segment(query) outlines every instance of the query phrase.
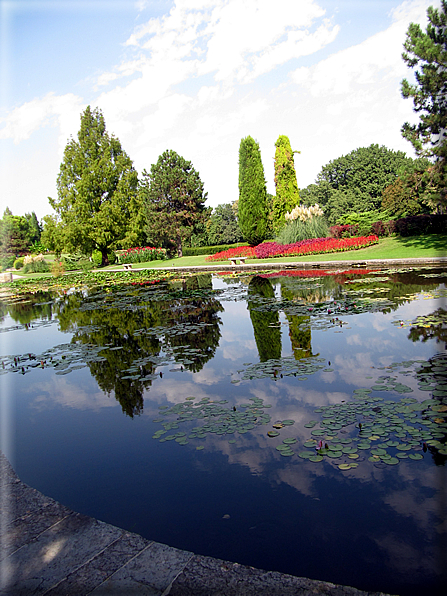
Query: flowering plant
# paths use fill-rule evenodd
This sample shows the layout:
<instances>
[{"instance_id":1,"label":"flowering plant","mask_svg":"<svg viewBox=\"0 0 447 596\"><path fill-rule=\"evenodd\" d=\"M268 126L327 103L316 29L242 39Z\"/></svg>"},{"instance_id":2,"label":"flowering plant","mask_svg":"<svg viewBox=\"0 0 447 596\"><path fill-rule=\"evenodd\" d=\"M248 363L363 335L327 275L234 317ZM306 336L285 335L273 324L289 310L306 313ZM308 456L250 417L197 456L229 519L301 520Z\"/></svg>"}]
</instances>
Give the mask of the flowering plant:
<instances>
[{"instance_id":1,"label":"flowering plant","mask_svg":"<svg viewBox=\"0 0 447 596\"><path fill-rule=\"evenodd\" d=\"M317 203L313 206L307 207L297 205L290 213L286 211L285 217L286 221L294 221L298 219L303 222L310 220L315 216L323 216L323 211Z\"/></svg>"},{"instance_id":2,"label":"flowering plant","mask_svg":"<svg viewBox=\"0 0 447 596\"><path fill-rule=\"evenodd\" d=\"M120 264L137 263L145 262L155 260L163 260L167 258L167 253L166 249L162 248L148 247L134 247L126 250L118 256L118 261Z\"/></svg>"},{"instance_id":3,"label":"flowering plant","mask_svg":"<svg viewBox=\"0 0 447 596\"><path fill-rule=\"evenodd\" d=\"M218 252L213 255L210 255L204 258L207 261L223 261L227 260L231 258L236 258L242 256L252 258L256 258L255 249L254 247L246 246L237 247Z\"/></svg>"}]
</instances>

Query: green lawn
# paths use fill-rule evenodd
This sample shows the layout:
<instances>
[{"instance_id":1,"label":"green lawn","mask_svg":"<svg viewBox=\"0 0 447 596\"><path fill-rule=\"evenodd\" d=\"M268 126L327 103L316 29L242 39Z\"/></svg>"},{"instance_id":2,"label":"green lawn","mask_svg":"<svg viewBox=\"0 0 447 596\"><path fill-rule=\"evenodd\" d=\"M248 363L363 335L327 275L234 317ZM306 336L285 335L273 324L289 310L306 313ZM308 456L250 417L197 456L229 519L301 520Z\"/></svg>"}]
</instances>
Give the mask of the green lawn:
<instances>
[{"instance_id":1,"label":"green lawn","mask_svg":"<svg viewBox=\"0 0 447 596\"><path fill-rule=\"evenodd\" d=\"M380 239L378 244L367 248L336 253L328 253L317 255L310 255L298 257L290 257L272 258L263 260L257 259L248 259L245 263L274 263L279 262L288 263L295 262L300 263L304 262L347 261L361 261L373 259L429 258L434 257L447 256L447 234L431 235L405 238L399 237L389 237ZM144 269L169 269L173 267L196 267L204 265L228 265L229 261L213 262L207 262L204 255L190 256L162 261L157 260L133 265L133 270ZM31 274L23 275L18 271L13 273L21 275L25 279L41 278L52 274ZM114 265L98 270L101 271L123 269L121 265Z\"/></svg>"},{"instance_id":2,"label":"green lawn","mask_svg":"<svg viewBox=\"0 0 447 596\"><path fill-rule=\"evenodd\" d=\"M279 262L289 263L294 262L305 262L314 261L318 262L331 261L344 261L378 259L425 258L447 256L447 234L438 234L425 236L404 238L398 237L388 237L380 239L378 244L367 248L336 253L329 253L296 257L290 257L272 258L264 260L256 259L247 259L246 263ZM138 263L133 265L133 269L146 268L194 267L204 265L228 264L228 261L214 262L206 262L205 255L176 258L163 261L152 261L145 263ZM108 269L117 268L116 264Z\"/></svg>"}]
</instances>

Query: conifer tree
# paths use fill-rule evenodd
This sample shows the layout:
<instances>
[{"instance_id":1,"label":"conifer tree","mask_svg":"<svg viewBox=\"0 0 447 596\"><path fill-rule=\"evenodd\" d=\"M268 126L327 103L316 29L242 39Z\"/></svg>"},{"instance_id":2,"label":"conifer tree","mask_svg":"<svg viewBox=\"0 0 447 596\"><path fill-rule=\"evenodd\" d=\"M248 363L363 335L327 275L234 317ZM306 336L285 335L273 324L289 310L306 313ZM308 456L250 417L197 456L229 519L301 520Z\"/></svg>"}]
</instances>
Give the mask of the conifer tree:
<instances>
[{"instance_id":1,"label":"conifer tree","mask_svg":"<svg viewBox=\"0 0 447 596\"><path fill-rule=\"evenodd\" d=\"M275 144L275 163L274 161L276 194L273 201L273 230L276 235L285 224L285 212L291 212L294 207L298 205L300 200L293 155L296 151L292 151L289 139L286 135L280 135Z\"/></svg>"},{"instance_id":2,"label":"conifer tree","mask_svg":"<svg viewBox=\"0 0 447 596\"><path fill-rule=\"evenodd\" d=\"M251 136L248 136L241 140L239 151L239 189L238 220L240 229L245 240L252 246L259 244L267 237L268 227L267 195L263 164L262 164L259 145Z\"/></svg>"},{"instance_id":3,"label":"conifer tree","mask_svg":"<svg viewBox=\"0 0 447 596\"><path fill-rule=\"evenodd\" d=\"M131 224L138 216L140 211L137 199L138 176L130 159L115 136L107 134L104 117L101 111L88 106L81 116L81 124L77 141L72 138L66 146L57 181L58 198L49 200L57 215L56 223L60 240L65 250L78 250L90 255L94 249L99 250L102 255L102 265L108 265L108 256L110 249L117 247L131 232Z\"/></svg>"},{"instance_id":4,"label":"conifer tree","mask_svg":"<svg viewBox=\"0 0 447 596\"><path fill-rule=\"evenodd\" d=\"M413 109L419 116L419 122L416 126L405 122L401 130L403 137L410 141L418 156L427 157L433 161L433 165L428 167L421 179L426 188L425 201L433 210L447 210L447 0L441 0L441 6L439 10L431 6L427 9L428 25L424 34L419 24L411 23L407 31L402 58L410 68L419 68L415 72L416 84L412 85L405 78L401 84L401 91L404 98L413 98Z\"/></svg>"}]
</instances>

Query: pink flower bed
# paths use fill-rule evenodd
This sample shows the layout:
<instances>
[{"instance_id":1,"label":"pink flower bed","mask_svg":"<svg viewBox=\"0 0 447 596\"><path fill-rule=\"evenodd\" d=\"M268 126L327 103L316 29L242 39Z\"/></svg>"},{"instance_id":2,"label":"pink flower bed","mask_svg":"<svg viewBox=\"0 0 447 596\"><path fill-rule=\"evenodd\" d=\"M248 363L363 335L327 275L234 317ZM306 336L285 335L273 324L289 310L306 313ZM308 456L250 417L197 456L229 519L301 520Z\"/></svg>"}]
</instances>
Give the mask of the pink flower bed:
<instances>
[{"instance_id":1,"label":"pink flower bed","mask_svg":"<svg viewBox=\"0 0 447 596\"><path fill-rule=\"evenodd\" d=\"M345 251L363 248L378 243L378 237L374 235L364 237L346 238L326 238L308 239L295 243L286 245L282 245L275 242L267 242L260 244L254 248L246 246L225 250L206 257L206 261L224 261L234 257L245 256L251 258L266 259L266 258L286 256L299 256L307 254L316 254Z\"/></svg>"},{"instance_id":2,"label":"pink flower bed","mask_svg":"<svg viewBox=\"0 0 447 596\"><path fill-rule=\"evenodd\" d=\"M281 245L274 242L261 244L256 247L256 258L262 258L288 256L298 256L308 254L318 254L330 252L337 252L367 247L378 242L378 237L374 235L365 237L345 238L338 239L332 238L321 238L304 240L293 244L285 245Z\"/></svg>"}]
</instances>

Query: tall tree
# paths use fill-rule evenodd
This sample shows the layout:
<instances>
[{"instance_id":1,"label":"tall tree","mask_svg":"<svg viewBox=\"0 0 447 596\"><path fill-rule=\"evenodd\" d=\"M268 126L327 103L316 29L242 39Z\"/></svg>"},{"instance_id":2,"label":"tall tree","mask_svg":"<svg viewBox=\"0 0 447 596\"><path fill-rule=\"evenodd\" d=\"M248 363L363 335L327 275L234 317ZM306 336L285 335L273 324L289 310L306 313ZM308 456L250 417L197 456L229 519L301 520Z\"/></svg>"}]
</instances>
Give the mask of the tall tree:
<instances>
[{"instance_id":1,"label":"tall tree","mask_svg":"<svg viewBox=\"0 0 447 596\"><path fill-rule=\"evenodd\" d=\"M244 238L252 246L259 244L267 237L268 231L268 222L267 195L263 164L262 164L259 144L250 136L241 140L239 152L239 190L238 219L240 228Z\"/></svg>"},{"instance_id":2,"label":"tall tree","mask_svg":"<svg viewBox=\"0 0 447 596\"><path fill-rule=\"evenodd\" d=\"M86 254L91 254L94 249L99 250L102 255L102 265L108 265L108 254L111 248L116 248L125 240L131 230L131 221L138 216L139 208L137 197L138 176L130 158L122 148L119 139L107 133L103 113L98 109L91 110L89 105L81 116L81 125L76 142L72 137L66 146L57 181L58 198L49 200L58 217L58 225L62 233L63 245L66 250L80 250Z\"/></svg>"},{"instance_id":3,"label":"tall tree","mask_svg":"<svg viewBox=\"0 0 447 596\"><path fill-rule=\"evenodd\" d=\"M30 235L30 240L32 244L39 241L41 236L42 228L40 224L34 211L30 214L26 212L25 217L29 221Z\"/></svg>"},{"instance_id":4,"label":"tall tree","mask_svg":"<svg viewBox=\"0 0 447 596\"><path fill-rule=\"evenodd\" d=\"M23 216L14 216L7 206L0 222L0 252L3 254L18 255L26 253L29 249L31 245L31 241L32 231L28 219Z\"/></svg>"},{"instance_id":5,"label":"tall tree","mask_svg":"<svg viewBox=\"0 0 447 596\"><path fill-rule=\"evenodd\" d=\"M276 195L273 200L273 230L276 235L285 224L285 213L292 211L295 206L299 205L300 200L293 155L299 151L292 151L289 139L286 135L280 135L275 144L276 149L275 153L274 168L275 174L274 178L276 189Z\"/></svg>"},{"instance_id":6,"label":"tall tree","mask_svg":"<svg viewBox=\"0 0 447 596\"><path fill-rule=\"evenodd\" d=\"M420 116L418 125L405 123L401 130L403 137L410 141L418 155L428 157L433 161L433 165L427 169L424 176L427 187L425 195L426 200L431 207L441 211L447 209L447 0L441 0L441 6L439 10L430 6L427 11L428 23L425 34L419 24L411 23L407 31L402 58L410 68L418 68L415 73L416 84L412 85L404 78L401 84L401 91L404 98L413 98L413 109Z\"/></svg>"},{"instance_id":7,"label":"tall tree","mask_svg":"<svg viewBox=\"0 0 447 596\"><path fill-rule=\"evenodd\" d=\"M157 163L152 165L150 175L144 170L139 193L142 201L145 205L147 217L146 233L149 242L161 244L168 248L175 245L178 257L182 256L182 247L184 242L189 239L194 232L194 228L207 220L207 212L205 206L207 195L204 191L204 186L197 171L193 167L191 163L172 150L168 150L158 157Z\"/></svg>"}]
</instances>

